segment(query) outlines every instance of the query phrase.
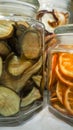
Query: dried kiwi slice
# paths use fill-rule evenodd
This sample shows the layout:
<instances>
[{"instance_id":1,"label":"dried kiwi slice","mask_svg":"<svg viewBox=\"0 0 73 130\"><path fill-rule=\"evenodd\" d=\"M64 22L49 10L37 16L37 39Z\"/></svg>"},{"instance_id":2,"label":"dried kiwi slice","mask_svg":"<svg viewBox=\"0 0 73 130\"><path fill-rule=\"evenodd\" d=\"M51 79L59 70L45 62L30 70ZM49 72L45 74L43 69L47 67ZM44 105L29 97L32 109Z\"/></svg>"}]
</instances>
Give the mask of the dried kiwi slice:
<instances>
[{"instance_id":1,"label":"dried kiwi slice","mask_svg":"<svg viewBox=\"0 0 73 130\"><path fill-rule=\"evenodd\" d=\"M0 85L0 114L4 116L10 116L16 114L18 111L19 113L20 105L20 97L16 94L18 93L16 93L12 90L3 86Z\"/></svg>"},{"instance_id":2,"label":"dried kiwi slice","mask_svg":"<svg viewBox=\"0 0 73 130\"><path fill-rule=\"evenodd\" d=\"M13 33L13 29L14 31L12 24L12 22L8 21L2 21L4 20L0 21L0 39L7 38L9 38Z\"/></svg>"},{"instance_id":3,"label":"dried kiwi slice","mask_svg":"<svg viewBox=\"0 0 73 130\"><path fill-rule=\"evenodd\" d=\"M41 95L39 91L36 87L33 87L32 91L28 94L30 95L28 95L24 98L22 98L21 105L21 107L24 107L30 104L36 100L41 98Z\"/></svg>"}]
</instances>

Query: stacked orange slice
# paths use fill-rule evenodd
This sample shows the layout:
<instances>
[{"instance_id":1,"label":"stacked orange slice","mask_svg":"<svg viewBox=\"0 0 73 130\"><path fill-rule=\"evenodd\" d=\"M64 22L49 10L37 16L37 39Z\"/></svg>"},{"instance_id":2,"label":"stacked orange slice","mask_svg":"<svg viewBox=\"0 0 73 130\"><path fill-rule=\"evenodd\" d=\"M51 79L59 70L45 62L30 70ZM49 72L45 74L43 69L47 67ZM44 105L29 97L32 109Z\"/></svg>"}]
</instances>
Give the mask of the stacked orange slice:
<instances>
[{"instance_id":1,"label":"stacked orange slice","mask_svg":"<svg viewBox=\"0 0 73 130\"><path fill-rule=\"evenodd\" d=\"M68 115L69 113L72 117L73 115L73 54L69 53L59 53L58 56L58 61L55 62L57 63L55 67L55 72L57 77L57 81L55 82L57 82L55 91L57 99L59 100L52 103L53 107L54 107L58 110L60 111L65 110L66 110ZM61 108L64 107L63 109Z\"/></svg>"}]
</instances>

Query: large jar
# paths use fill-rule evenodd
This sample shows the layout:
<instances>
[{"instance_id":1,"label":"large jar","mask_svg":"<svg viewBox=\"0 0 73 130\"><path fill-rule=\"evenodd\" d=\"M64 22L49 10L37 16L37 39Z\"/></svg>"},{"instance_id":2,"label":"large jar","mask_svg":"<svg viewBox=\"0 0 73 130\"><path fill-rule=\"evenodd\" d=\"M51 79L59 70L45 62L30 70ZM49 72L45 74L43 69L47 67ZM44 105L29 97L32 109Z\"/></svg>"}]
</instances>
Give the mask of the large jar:
<instances>
[{"instance_id":1,"label":"large jar","mask_svg":"<svg viewBox=\"0 0 73 130\"><path fill-rule=\"evenodd\" d=\"M49 95L48 100L49 110L53 113L58 117L68 122L73 124L73 25L67 25L69 26L65 26L58 28L55 30L57 43L49 50L48 57L48 82L48 89Z\"/></svg>"},{"instance_id":2,"label":"large jar","mask_svg":"<svg viewBox=\"0 0 73 130\"><path fill-rule=\"evenodd\" d=\"M43 43L44 37L44 27L41 23L34 20L36 15L36 13L38 6L36 6L36 2L38 1L34 1L35 4L31 3L29 3L25 0L25 2L23 1L15 0L9 1L11 0L0 0L0 126L3 125L8 126L8 125L12 126L20 124L25 120L29 118L34 113L38 110L42 108L43 104L43 99L44 79L44 74L43 76L44 70L44 60L43 56L44 52L44 41Z\"/></svg>"}]
</instances>

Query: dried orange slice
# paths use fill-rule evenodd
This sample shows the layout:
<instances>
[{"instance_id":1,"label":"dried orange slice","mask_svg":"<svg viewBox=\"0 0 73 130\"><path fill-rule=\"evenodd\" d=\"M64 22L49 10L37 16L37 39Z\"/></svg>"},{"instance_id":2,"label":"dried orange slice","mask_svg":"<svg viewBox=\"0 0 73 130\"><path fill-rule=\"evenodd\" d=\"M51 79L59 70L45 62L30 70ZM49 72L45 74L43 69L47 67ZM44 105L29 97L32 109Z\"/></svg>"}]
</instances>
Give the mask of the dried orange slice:
<instances>
[{"instance_id":1,"label":"dried orange slice","mask_svg":"<svg viewBox=\"0 0 73 130\"><path fill-rule=\"evenodd\" d=\"M66 115L67 112L64 106L63 107L63 103L62 105L58 99L56 102L51 105L54 107L54 108L62 113L65 113Z\"/></svg>"},{"instance_id":2,"label":"dried orange slice","mask_svg":"<svg viewBox=\"0 0 73 130\"><path fill-rule=\"evenodd\" d=\"M63 84L59 82L57 83L56 92L57 96L60 102L63 104L63 97L65 90L66 92L67 87Z\"/></svg>"},{"instance_id":3,"label":"dried orange slice","mask_svg":"<svg viewBox=\"0 0 73 130\"><path fill-rule=\"evenodd\" d=\"M55 69L57 62L58 55L56 54L55 53L52 57L51 67L50 76L49 87L50 89L55 80L56 75L55 74Z\"/></svg>"},{"instance_id":4,"label":"dried orange slice","mask_svg":"<svg viewBox=\"0 0 73 130\"><path fill-rule=\"evenodd\" d=\"M61 53L61 55L59 57L59 65L60 69L62 72L64 74L69 77L72 77L73 79L73 54L67 53Z\"/></svg>"},{"instance_id":5,"label":"dried orange slice","mask_svg":"<svg viewBox=\"0 0 73 130\"><path fill-rule=\"evenodd\" d=\"M71 88L69 87L66 91L64 97L65 95L64 100L64 104L66 108L70 113L72 116L73 114L73 87Z\"/></svg>"},{"instance_id":6,"label":"dried orange slice","mask_svg":"<svg viewBox=\"0 0 73 130\"><path fill-rule=\"evenodd\" d=\"M68 79L62 76L62 75L59 70L59 66L57 65L55 70L58 78L61 82L70 87L73 87L73 82L72 82Z\"/></svg>"}]
</instances>

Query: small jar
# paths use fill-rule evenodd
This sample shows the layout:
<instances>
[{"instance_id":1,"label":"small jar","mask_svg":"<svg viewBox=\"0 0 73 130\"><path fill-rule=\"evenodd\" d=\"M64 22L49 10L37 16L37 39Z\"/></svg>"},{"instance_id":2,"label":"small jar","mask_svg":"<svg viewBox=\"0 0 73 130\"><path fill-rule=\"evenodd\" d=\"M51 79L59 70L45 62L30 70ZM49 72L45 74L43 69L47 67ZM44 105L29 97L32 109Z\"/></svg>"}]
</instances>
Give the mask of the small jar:
<instances>
[{"instance_id":1,"label":"small jar","mask_svg":"<svg viewBox=\"0 0 73 130\"><path fill-rule=\"evenodd\" d=\"M70 8L71 0L60 0L62 1L55 0L57 1L53 0L45 0L47 1L43 0L41 0L43 1L39 0L40 4L40 6L39 10L37 14L37 19L42 22L45 26L45 29L49 32L54 33L55 28L66 24L70 22L69 20L70 14Z\"/></svg>"},{"instance_id":2,"label":"small jar","mask_svg":"<svg viewBox=\"0 0 73 130\"><path fill-rule=\"evenodd\" d=\"M44 60L43 56L44 52L44 28L43 24L35 20L36 13L38 6L36 3L38 1L30 1L35 3L30 3L26 0L22 1L16 0L11 1L9 0L1 0L0 3L0 126L13 126L21 124L24 120L28 119L34 113L39 110L43 107L43 95L44 83L43 85L44 79Z\"/></svg>"},{"instance_id":3,"label":"small jar","mask_svg":"<svg viewBox=\"0 0 73 130\"><path fill-rule=\"evenodd\" d=\"M48 55L48 75L47 73L48 79L48 94L49 92L48 100L49 110L58 117L63 120L73 124L73 25L67 25L60 27L55 30L56 38L57 41L55 45L49 50Z\"/></svg>"}]
</instances>

